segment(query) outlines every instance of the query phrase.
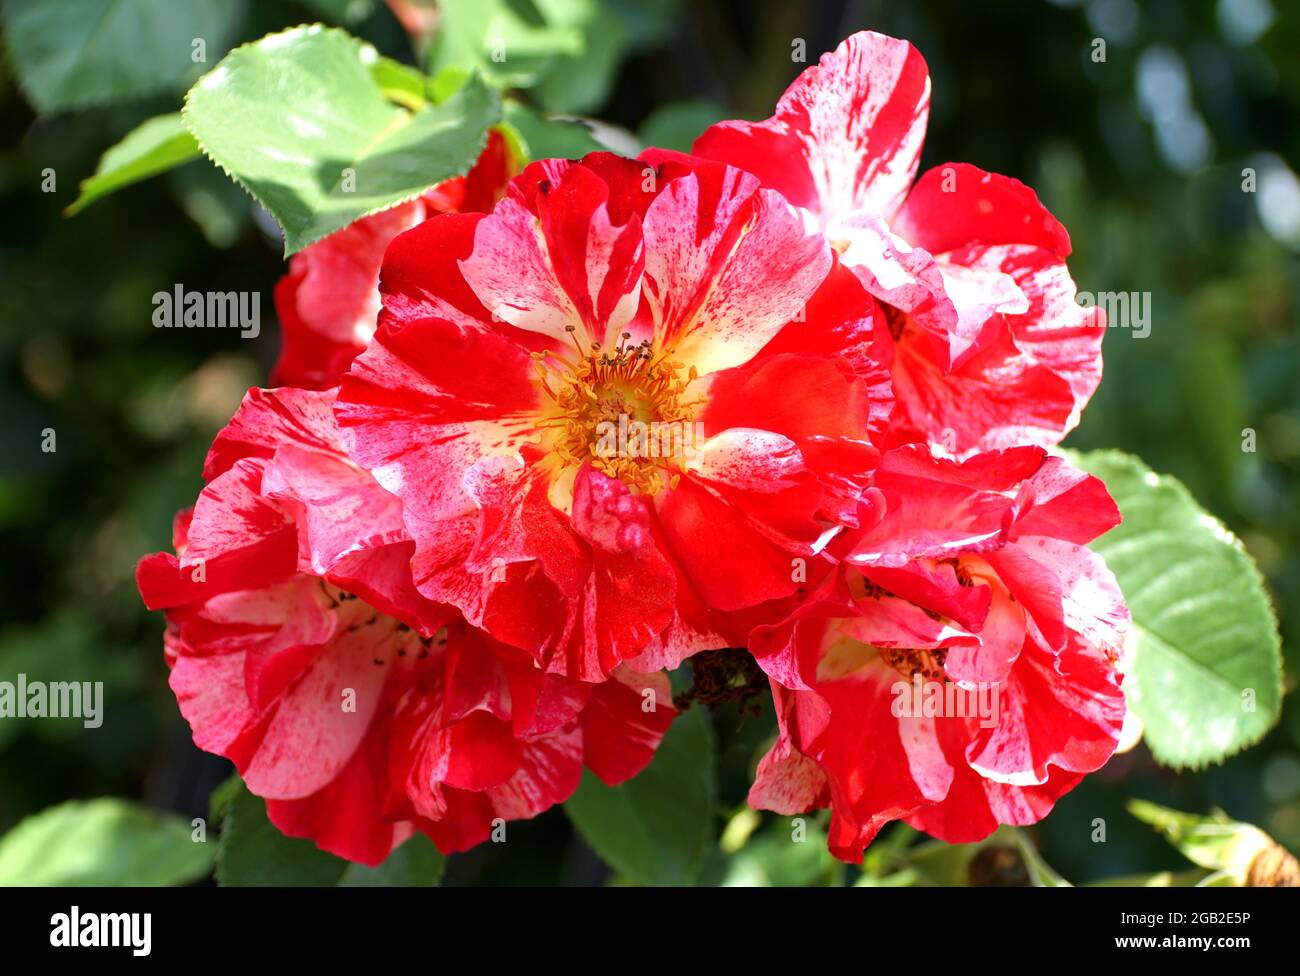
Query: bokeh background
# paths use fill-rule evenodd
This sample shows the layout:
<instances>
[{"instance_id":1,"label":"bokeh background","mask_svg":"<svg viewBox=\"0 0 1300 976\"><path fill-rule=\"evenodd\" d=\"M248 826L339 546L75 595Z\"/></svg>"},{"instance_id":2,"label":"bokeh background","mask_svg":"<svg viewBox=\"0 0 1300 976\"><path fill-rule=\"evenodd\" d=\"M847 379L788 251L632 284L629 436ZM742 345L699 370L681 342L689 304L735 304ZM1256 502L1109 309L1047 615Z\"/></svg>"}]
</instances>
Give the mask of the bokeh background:
<instances>
[{"instance_id":1,"label":"bokeh background","mask_svg":"<svg viewBox=\"0 0 1300 976\"><path fill-rule=\"evenodd\" d=\"M1120 448L1179 478L1244 540L1267 579L1285 639L1288 695L1281 723L1261 744L1212 769L1180 773L1161 769L1141 746L1091 777L1032 832L1048 863L1074 882L1187 866L1177 853L1122 809L1133 795L1199 813L1217 805L1300 849L1300 710L1293 699L1300 658L1300 125L1300 6L1285 0L1024 0L892 2L648 1L612 4L630 27L623 52L592 51L610 70L592 69L591 113L652 143L685 149L701 128L720 117L763 118L802 65L791 61L792 39L804 38L810 62L855 29L870 28L910 39L930 63L934 95L922 169L957 159L1017 177L1033 186L1071 232L1074 276L1081 290L1150 292L1153 327L1143 340L1113 328L1105 341L1105 380L1068 446ZM172 513L195 498L205 449L248 387L262 382L278 348L270 291L284 267L272 224L257 217L243 193L203 161L120 192L70 220L60 215L105 149L148 116L174 110L180 94L37 120L6 70L0 73L0 631L0 676L104 681L106 721L93 733L73 721L0 721L0 833L33 812L70 798L115 795L196 817L230 768L193 748L166 684L159 617L143 610L132 582L137 558L168 545ZM445 883L593 883L609 874L557 810L513 830L511 844L451 858ZM231 44L312 19L341 23L391 56L414 63L418 55L383 2L260 0L242 7ZM254 290L262 294L263 335L247 342L234 330L154 330L149 296L180 283L190 290ZM729 707L712 716L720 742L719 832L739 809L772 716L746 717ZM718 851L710 855L709 880L738 880L751 869ZM820 860L795 872L804 883L844 877ZM1086 841L1095 817L1108 821L1108 843ZM40 451L45 428L56 431L57 451ZM44 169L57 173L56 192L41 192ZM1096 37L1106 39L1106 61L1093 61ZM1255 431L1255 452L1242 451L1245 429Z\"/></svg>"}]
</instances>

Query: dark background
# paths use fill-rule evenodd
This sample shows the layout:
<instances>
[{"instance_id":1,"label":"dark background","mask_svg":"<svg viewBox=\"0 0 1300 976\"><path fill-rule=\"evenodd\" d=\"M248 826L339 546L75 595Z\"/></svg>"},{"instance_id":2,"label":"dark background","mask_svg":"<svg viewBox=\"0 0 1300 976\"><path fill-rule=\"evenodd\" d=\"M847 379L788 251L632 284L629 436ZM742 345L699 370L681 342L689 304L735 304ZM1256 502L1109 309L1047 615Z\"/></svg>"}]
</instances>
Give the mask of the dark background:
<instances>
[{"instance_id":1,"label":"dark background","mask_svg":"<svg viewBox=\"0 0 1300 976\"><path fill-rule=\"evenodd\" d=\"M625 61L601 117L661 144L685 148L701 127L719 117L764 117L802 64L791 63L792 38L806 39L809 61L865 26L913 41L930 64L934 99L921 168L963 160L1027 181L1071 231L1074 276L1081 290L1151 292L1153 325L1145 340L1113 328L1105 341L1105 379L1068 446L1122 448L1186 482L1200 502L1243 538L1267 578L1287 647L1287 689L1295 687L1300 601L1300 188L1294 171L1300 158L1300 10L1284 0L1151 0L801 3L710 0L682 5L668 34ZM76 722L0 722L0 832L48 805L76 797L116 794L197 816L228 765L193 749L166 684L159 617L142 609L132 579L138 556L168 546L171 515L195 497L205 448L249 386L263 382L278 347L270 291L284 268L278 245L238 189L203 161L121 192L69 220L60 215L103 151L144 118L176 108L178 96L36 121L5 70L0 88L0 554L0 674L105 681L105 726L91 735ZM1073 881L1187 866L1158 836L1123 812L1123 800L1136 795L1201 813L1216 805L1300 848L1300 715L1289 696L1279 725L1262 744L1207 771L1177 773L1157 767L1142 747L1115 760L1064 800L1034 834L1049 863ZM604 871L557 810L517 829L527 843L452 858L449 882L598 881ZM149 296L178 283L192 290L254 290L262 293L263 335L247 342L234 330L155 330ZM723 711L714 716L721 737L723 813L738 808L771 720ZM350 29L406 62L415 57L394 17L381 3ZM251 6L240 40L319 17L308 6L262 1ZM1086 842L1095 817L1108 820L1109 843ZM46 166L58 174L55 194L39 189ZM56 430L57 452L39 449L45 428ZM1097 36L1108 41L1104 64L1090 59ZM1245 167L1256 171L1257 192L1241 191ZM1242 452L1244 428L1256 431L1257 452Z\"/></svg>"}]
</instances>

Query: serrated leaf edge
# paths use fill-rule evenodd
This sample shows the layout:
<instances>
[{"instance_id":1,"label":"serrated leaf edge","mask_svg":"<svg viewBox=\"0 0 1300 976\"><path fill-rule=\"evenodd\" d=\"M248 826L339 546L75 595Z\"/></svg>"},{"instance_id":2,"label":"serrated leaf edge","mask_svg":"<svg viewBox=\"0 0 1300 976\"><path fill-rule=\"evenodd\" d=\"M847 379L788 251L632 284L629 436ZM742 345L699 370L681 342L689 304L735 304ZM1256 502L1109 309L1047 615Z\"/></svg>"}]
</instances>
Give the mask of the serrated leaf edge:
<instances>
[{"instance_id":1,"label":"serrated leaf edge","mask_svg":"<svg viewBox=\"0 0 1300 976\"><path fill-rule=\"evenodd\" d=\"M191 95L210 76L221 69L226 59L243 49L257 46L272 38L288 40L293 35L310 35L320 33L337 34L357 45L359 53L368 48L374 48L345 30L317 22L298 26L264 36L231 49L216 66L198 79L185 94L180 111L182 123L194 138L202 155L237 185L272 217L281 231L284 246L283 257L287 258L360 220L405 204L420 197L431 188L448 179L452 179L466 174L454 174L394 201L365 211L346 224L323 233L305 235L291 246L288 233L262 198L211 154L191 123L189 112ZM472 169L473 163L486 147L491 122L484 130L466 172ZM485 84L486 89L492 92L492 87ZM478 75L472 75L467 85ZM498 98L498 120L500 115Z\"/></svg>"},{"instance_id":2,"label":"serrated leaf edge","mask_svg":"<svg viewBox=\"0 0 1300 976\"><path fill-rule=\"evenodd\" d=\"M1076 451L1065 452L1073 464L1093 475L1080 461L1084 456L1097 457L1129 467L1151 488L1167 487L1201 514L1201 521L1214 532L1215 539L1236 553L1247 569L1260 592L1271 623L1274 637L1272 644L1273 676L1277 684L1279 706L1271 721L1252 737L1244 739L1228 752L1213 756L1174 757L1158 749L1143 737L1154 758L1163 766L1176 770L1200 771L1222 763L1260 742L1279 722L1281 714L1281 702L1284 697L1282 645L1278 617L1266 580L1240 538L1219 519L1203 507L1187 487L1175 476L1155 472L1138 457L1116 449L1100 449L1086 452Z\"/></svg>"}]
</instances>

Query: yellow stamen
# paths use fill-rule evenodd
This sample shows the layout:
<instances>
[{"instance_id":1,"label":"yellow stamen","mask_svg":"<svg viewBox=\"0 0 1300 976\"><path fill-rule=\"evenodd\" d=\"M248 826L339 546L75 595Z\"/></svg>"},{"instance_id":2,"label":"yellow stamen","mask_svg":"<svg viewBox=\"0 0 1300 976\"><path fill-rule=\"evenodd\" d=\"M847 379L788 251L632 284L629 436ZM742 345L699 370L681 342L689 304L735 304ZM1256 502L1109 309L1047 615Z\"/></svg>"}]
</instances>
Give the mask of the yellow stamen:
<instances>
[{"instance_id":1,"label":"yellow stamen","mask_svg":"<svg viewBox=\"0 0 1300 976\"><path fill-rule=\"evenodd\" d=\"M550 403L536 424L557 460L565 467L588 463L605 475L622 480L638 492L653 496L666 485L675 489L686 469L685 456L698 445L692 426L695 410L705 398L686 399L686 390L699 379L698 370L672 358L670 349L657 349L649 339L633 344L631 332L622 332L611 349L593 342L584 350L573 325L564 329L577 354L575 361L552 350L532 352L539 383ZM666 453L660 449L666 439L671 449Z\"/></svg>"}]
</instances>

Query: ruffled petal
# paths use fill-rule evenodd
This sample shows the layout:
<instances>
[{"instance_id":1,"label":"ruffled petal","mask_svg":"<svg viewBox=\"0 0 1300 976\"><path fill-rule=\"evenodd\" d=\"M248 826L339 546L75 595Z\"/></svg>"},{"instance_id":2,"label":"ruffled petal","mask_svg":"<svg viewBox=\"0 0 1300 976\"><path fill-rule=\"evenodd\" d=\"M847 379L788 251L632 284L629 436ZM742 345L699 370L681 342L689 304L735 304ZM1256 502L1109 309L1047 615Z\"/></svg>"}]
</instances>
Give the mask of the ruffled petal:
<instances>
[{"instance_id":1,"label":"ruffled petal","mask_svg":"<svg viewBox=\"0 0 1300 976\"><path fill-rule=\"evenodd\" d=\"M804 307L829 272L832 261L825 239L806 230L798 214L776 192L760 189L757 179L738 169L706 164L668 182L645 213L643 229L645 244L645 293L656 323L657 335L676 358L695 367L701 375L742 363L759 350Z\"/></svg>"},{"instance_id":2,"label":"ruffled petal","mask_svg":"<svg viewBox=\"0 0 1300 976\"><path fill-rule=\"evenodd\" d=\"M783 95L772 118L762 123L724 122L711 127L694 143L695 154L727 162L753 172L792 202L824 218L861 209L891 217L902 202L915 175L928 118L930 83L925 61L910 43L866 30L850 36L816 65L805 70Z\"/></svg>"}]
</instances>

